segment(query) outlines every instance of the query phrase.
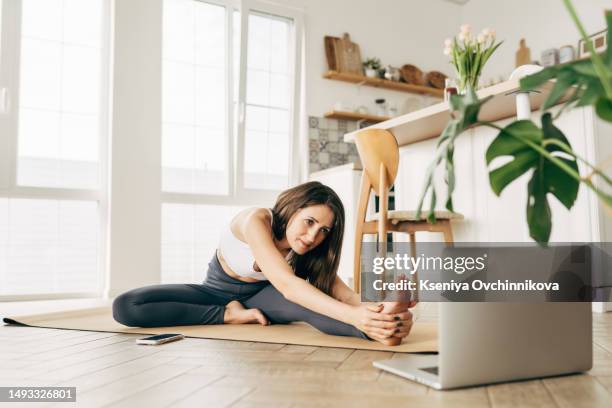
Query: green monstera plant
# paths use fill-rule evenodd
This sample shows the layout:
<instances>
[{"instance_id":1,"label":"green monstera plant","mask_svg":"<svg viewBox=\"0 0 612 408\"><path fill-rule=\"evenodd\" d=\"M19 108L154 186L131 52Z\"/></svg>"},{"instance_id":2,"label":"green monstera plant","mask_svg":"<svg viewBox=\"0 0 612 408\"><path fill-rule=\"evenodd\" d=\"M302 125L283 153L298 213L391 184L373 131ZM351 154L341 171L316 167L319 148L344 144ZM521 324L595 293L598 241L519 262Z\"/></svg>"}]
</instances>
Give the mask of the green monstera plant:
<instances>
[{"instance_id":1,"label":"green monstera plant","mask_svg":"<svg viewBox=\"0 0 612 408\"><path fill-rule=\"evenodd\" d=\"M448 210L453 211L452 195L455 187L454 154L455 140L466 130L475 126L486 126L494 128L499 132L486 151L486 161L489 168L489 182L494 193L499 196L504 188L524 174L532 172L527 187L526 214L531 238L543 245L549 241L552 228L552 217L549 201L550 193L569 210L574 205L581 184L592 190L608 208L612 208L612 181L603 171L576 154L562 131L554 126L554 121L564 110L576 107L594 106L598 117L612 123L612 45L602 55L597 54L582 25L570 0L563 0L564 4L590 50L591 58L547 68L520 81L521 90L535 90L552 80L556 80L542 107L543 112L539 126L531 120L517 120L502 128L493 123L479 120L480 107L491 98L479 99L472 87L468 87L465 95L452 95L450 101L451 119L438 139L435 157L427 171L417 211L419 217L426 199L429 195L429 209L427 217L430 222L435 222L434 210L437 202L437 194L433 179L437 168L443 163L447 192L445 205ZM608 28L607 41L612 44L612 11L606 11L605 15ZM491 169L493 161L500 157L509 157L510 161ZM560 103L567 98L554 117L550 111L552 107ZM587 170L585 175L580 174L579 163Z\"/></svg>"}]
</instances>

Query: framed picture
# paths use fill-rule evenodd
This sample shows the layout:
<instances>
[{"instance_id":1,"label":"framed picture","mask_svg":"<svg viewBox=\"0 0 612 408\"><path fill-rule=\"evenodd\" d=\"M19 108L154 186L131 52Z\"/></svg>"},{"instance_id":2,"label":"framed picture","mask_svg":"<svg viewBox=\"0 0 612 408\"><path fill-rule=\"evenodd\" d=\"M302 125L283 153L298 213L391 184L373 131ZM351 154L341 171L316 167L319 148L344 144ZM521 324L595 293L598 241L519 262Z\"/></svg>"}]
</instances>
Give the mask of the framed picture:
<instances>
[{"instance_id":1,"label":"framed picture","mask_svg":"<svg viewBox=\"0 0 612 408\"><path fill-rule=\"evenodd\" d=\"M607 30L603 30L589 36L590 41L592 41L594 48L597 53L603 53L607 48ZM578 58L580 59L589 57L590 53L588 49L587 44L584 40L581 39L578 44Z\"/></svg>"}]
</instances>

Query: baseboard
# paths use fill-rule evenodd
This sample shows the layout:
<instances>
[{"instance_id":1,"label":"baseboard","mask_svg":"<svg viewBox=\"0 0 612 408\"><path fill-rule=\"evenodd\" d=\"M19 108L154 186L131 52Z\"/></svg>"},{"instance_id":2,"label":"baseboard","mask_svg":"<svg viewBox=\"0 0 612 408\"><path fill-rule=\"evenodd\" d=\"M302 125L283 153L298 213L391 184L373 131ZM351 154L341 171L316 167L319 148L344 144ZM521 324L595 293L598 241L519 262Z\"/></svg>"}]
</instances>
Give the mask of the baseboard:
<instances>
[{"instance_id":1,"label":"baseboard","mask_svg":"<svg viewBox=\"0 0 612 408\"><path fill-rule=\"evenodd\" d=\"M593 312L599 313L603 313L612 311L612 302L593 302L592 304L592 308Z\"/></svg>"}]
</instances>

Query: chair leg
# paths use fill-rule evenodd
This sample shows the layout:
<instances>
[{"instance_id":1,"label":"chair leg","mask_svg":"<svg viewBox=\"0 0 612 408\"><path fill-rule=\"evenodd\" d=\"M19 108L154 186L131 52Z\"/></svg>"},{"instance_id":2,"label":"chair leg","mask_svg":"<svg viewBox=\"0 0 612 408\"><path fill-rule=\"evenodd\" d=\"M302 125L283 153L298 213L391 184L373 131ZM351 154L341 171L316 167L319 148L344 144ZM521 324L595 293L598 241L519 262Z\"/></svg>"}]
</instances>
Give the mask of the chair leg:
<instances>
[{"instance_id":1,"label":"chair leg","mask_svg":"<svg viewBox=\"0 0 612 408\"><path fill-rule=\"evenodd\" d=\"M412 257L416 257L416 239L414 231L409 233L410 241L410 245L411 255Z\"/></svg>"},{"instance_id":2,"label":"chair leg","mask_svg":"<svg viewBox=\"0 0 612 408\"><path fill-rule=\"evenodd\" d=\"M361 254L363 234L362 224L358 224L355 235L354 260L353 288L356 293L360 293L361 289L360 285L361 281Z\"/></svg>"},{"instance_id":3,"label":"chair leg","mask_svg":"<svg viewBox=\"0 0 612 408\"><path fill-rule=\"evenodd\" d=\"M416 248L416 236L415 232L411 232L409 233L410 239L410 245L411 257L415 258L417 257ZM410 277L410 281L414 282L414 284L418 288L418 272L414 272ZM414 291L411 296L411 300L417 301L418 303L419 299L419 296L418 289Z\"/></svg>"},{"instance_id":4,"label":"chair leg","mask_svg":"<svg viewBox=\"0 0 612 408\"><path fill-rule=\"evenodd\" d=\"M365 221L369 197L370 197L371 183L365 171L363 171L361 180L360 193L356 218L355 240L354 257L353 289L356 293L360 293L361 289L360 285L361 281L361 251L363 235L363 225Z\"/></svg>"},{"instance_id":5,"label":"chair leg","mask_svg":"<svg viewBox=\"0 0 612 408\"><path fill-rule=\"evenodd\" d=\"M389 188L387 180L387 173L385 165L381 161L379 169L379 216L377 233L378 231L378 239L380 246L381 256L386 258L387 250L387 234L388 230L387 226L388 218L388 190Z\"/></svg>"},{"instance_id":6,"label":"chair leg","mask_svg":"<svg viewBox=\"0 0 612 408\"><path fill-rule=\"evenodd\" d=\"M442 231L444 235L445 242L448 244L452 244L454 242L451 225L449 220L445 220Z\"/></svg>"}]
</instances>

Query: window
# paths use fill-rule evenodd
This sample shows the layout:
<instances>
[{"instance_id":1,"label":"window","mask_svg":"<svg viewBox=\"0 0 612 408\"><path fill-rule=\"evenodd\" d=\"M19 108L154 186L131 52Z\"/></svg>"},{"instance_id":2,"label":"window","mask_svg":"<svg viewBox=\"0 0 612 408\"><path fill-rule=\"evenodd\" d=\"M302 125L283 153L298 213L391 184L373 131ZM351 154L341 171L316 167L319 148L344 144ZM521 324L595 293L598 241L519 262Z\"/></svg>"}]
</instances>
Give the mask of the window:
<instances>
[{"instance_id":1,"label":"window","mask_svg":"<svg viewBox=\"0 0 612 408\"><path fill-rule=\"evenodd\" d=\"M19 295L98 292L102 287L103 277L98 268L99 248L99 219L97 203L93 201L34 199L0 198L0 296Z\"/></svg>"},{"instance_id":2,"label":"window","mask_svg":"<svg viewBox=\"0 0 612 408\"><path fill-rule=\"evenodd\" d=\"M222 6L191 0L165 0L163 14L163 85L162 170L162 191L174 192L228 195L228 140L224 137L227 133L226 95L227 69L225 40L226 24L226 9Z\"/></svg>"},{"instance_id":3,"label":"window","mask_svg":"<svg viewBox=\"0 0 612 408\"><path fill-rule=\"evenodd\" d=\"M258 13L249 14L249 28L247 80L244 172L244 188L280 190L289 186L290 127L291 119L291 67L289 63L291 22L289 19Z\"/></svg>"},{"instance_id":4,"label":"window","mask_svg":"<svg viewBox=\"0 0 612 408\"><path fill-rule=\"evenodd\" d=\"M299 14L267 4L246 0L237 3L228 1L164 0L163 20L162 171L162 282L201 281L207 264L217 246L220 231L239 210L251 206L271 206L277 194L296 181L296 151L297 95L294 84L299 75L297 57L301 26Z\"/></svg>"},{"instance_id":5,"label":"window","mask_svg":"<svg viewBox=\"0 0 612 408\"><path fill-rule=\"evenodd\" d=\"M0 113L0 134L5 135L0 142L0 297L8 298L20 295L98 294L102 292L104 251L103 238L105 195L107 97L109 0L15 0L2 3L1 23L0 94L4 111Z\"/></svg>"},{"instance_id":6,"label":"window","mask_svg":"<svg viewBox=\"0 0 612 408\"><path fill-rule=\"evenodd\" d=\"M102 42L102 0L22 0L22 8L19 69L17 185L95 189L100 185L99 156L99 145Z\"/></svg>"},{"instance_id":7,"label":"window","mask_svg":"<svg viewBox=\"0 0 612 408\"><path fill-rule=\"evenodd\" d=\"M218 245L220 234L223 228L227 228L229 219L244 208L236 206L177 204L164 204L162 208L162 260L163 282L169 283L200 282L204 279L208 263L212 258Z\"/></svg>"}]
</instances>

